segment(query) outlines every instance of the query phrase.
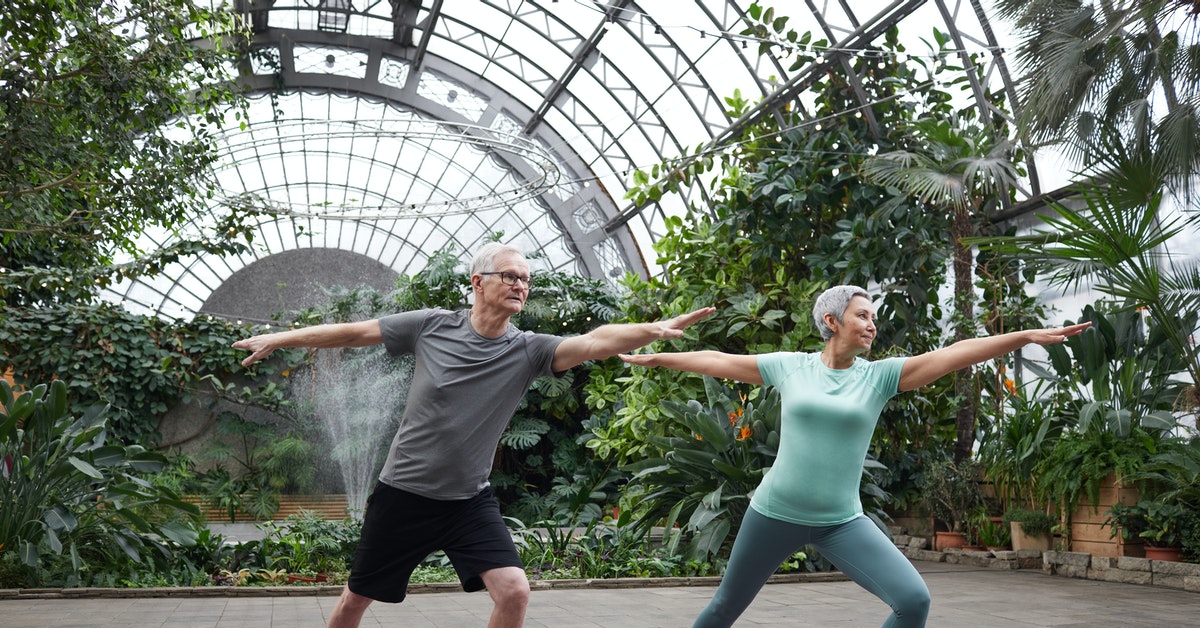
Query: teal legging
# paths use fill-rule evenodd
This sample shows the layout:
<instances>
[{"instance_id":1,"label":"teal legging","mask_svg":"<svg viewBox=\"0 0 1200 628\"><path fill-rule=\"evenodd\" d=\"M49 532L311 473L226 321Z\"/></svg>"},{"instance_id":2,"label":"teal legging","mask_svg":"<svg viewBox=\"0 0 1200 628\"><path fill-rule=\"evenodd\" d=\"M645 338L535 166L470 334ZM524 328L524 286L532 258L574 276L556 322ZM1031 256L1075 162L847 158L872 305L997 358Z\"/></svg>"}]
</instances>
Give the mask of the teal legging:
<instances>
[{"instance_id":1,"label":"teal legging","mask_svg":"<svg viewBox=\"0 0 1200 628\"><path fill-rule=\"evenodd\" d=\"M713 598L694 623L693 628L729 627L742 614L765 583L782 562L804 546L810 544L852 580L881 599L892 608L892 615L883 623L884 627L920 627L925 625L930 605L930 594L921 576L908 560L870 519L861 516L842 524L827 526L809 526L790 523L764 516L751 508L747 512L737 536L725 574Z\"/></svg>"}]
</instances>

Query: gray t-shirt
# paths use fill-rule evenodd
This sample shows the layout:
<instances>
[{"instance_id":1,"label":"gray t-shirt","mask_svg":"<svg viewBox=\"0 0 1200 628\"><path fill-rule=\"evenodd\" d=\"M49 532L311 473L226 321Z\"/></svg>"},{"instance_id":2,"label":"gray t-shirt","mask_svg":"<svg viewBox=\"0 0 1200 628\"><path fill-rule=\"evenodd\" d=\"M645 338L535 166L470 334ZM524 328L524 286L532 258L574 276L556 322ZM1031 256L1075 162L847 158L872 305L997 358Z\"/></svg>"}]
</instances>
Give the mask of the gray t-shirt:
<instances>
[{"instance_id":1,"label":"gray t-shirt","mask_svg":"<svg viewBox=\"0 0 1200 628\"><path fill-rule=\"evenodd\" d=\"M386 316L380 319L384 346L391 355L414 353L415 368L403 415L379 479L387 485L432 499L448 500L472 498L487 486L498 441L529 386L540 376L552 375L552 361L561 337L521 331L511 324L501 337L492 339L479 335L470 323L468 310L425 309Z\"/></svg>"}]
</instances>

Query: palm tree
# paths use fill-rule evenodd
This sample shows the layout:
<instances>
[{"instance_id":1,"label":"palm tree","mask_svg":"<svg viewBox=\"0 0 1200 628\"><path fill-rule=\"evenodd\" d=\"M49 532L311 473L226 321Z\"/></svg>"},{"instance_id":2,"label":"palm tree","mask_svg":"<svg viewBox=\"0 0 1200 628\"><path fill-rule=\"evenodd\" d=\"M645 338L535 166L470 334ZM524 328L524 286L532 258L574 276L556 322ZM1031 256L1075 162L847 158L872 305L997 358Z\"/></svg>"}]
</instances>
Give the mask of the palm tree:
<instances>
[{"instance_id":1,"label":"palm tree","mask_svg":"<svg viewBox=\"0 0 1200 628\"><path fill-rule=\"evenodd\" d=\"M995 240L993 247L1035 262L1053 273L1051 281L1066 288L1077 287L1086 279L1096 280L1096 288L1129 306L1143 308L1186 360L1193 384L1200 383L1200 356L1195 339L1200 301L1200 273L1195 262L1183 262L1168 255L1168 240L1200 224L1200 211L1165 220L1159 213L1165 198L1194 206L1190 187L1200 166L1200 3L1195 0L997 0L1001 16L1012 18L1023 39L1017 51L1025 70L1018 123L1032 141L1059 143L1081 164L1086 179L1076 187L1084 207L1050 203L1056 216L1044 218L1050 227L1027 237ZM1200 408L1200 393L1194 384L1183 406L1191 411Z\"/></svg>"},{"instance_id":2,"label":"palm tree","mask_svg":"<svg viewBox=\"0 0 1200 628\"><path fill-rule=\"evenodd\" d=\"M896 188L927 205L952 212L951 235L953 246L954 297L956 315L955 341L974 336L973 252L964 240L974 235L976 219L985 205L998 199L1017 183L1018 175L1010 156L1011 144L1006 138L996 138L994 130L978 125L943 119L926 118L915 122L910 129L912 150L897 150L868 158L861 167L864 176L884 186ZM962 461L970 456L975 438L977 398L969 367L956 374L955 391L961 401L956 417L955 461Z\"/></svg>"},{"instance_id":3,"label":"palm tree","mask_svg":"<svg viewBox=\"0 0 1200 628\"><path fill-rule=\"evenodd\" d=\"M1073 291L1088 283L1099 292L1111 296L1122 308L1143 310L1184 360L1193 384L1200 382L1200 348L1194 340L1200 317L1200 264L1195 260L1181 260L1170 254L1169 242L1186 231L1195 218L1162 216L1167 180L1176 175L1171 159L1151 150L1146 142L1131 146L1125 143L1120 129L1105 124L1088 152L1095 157L1087 171L1094 174L1076 185L1076 201L1050 202L1054 215L1041 217L1047 226L1025 236L979 238L968 242L1025 261L1047 277L1050 285ZM1194 384L1179 405L1185 412L1200 409L1200 392Z\"/></svg>"},{"instance_id":4,"label":"palm tree","mask_svg":"<svg viewBox=\"0 0 1200 628\"><path fill-rule=\"evenodd\" d=\"M1000 15L1012 20L1020 37L1016 58L1022 63L1023 75L1018 123L1032 144L1064 142L1074 158L1089 161L1088 149L1103 145L1106 126L1120 128L1128 146L1150 146L1165 168L1169 187L1186 186L1200 162L1200 47L1200 4L1193 0L997 0Z\"/></svg>"}]
</instances>

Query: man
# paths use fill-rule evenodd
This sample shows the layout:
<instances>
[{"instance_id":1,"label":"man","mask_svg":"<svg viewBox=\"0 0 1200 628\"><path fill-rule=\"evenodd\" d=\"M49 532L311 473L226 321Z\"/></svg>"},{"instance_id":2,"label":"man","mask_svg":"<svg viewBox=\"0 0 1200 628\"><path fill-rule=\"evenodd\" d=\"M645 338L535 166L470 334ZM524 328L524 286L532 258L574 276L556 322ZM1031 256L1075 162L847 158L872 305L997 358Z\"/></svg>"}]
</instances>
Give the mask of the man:
<instances>
[{"instance_id":1,"label":"man","mask_svg":"<svg viewBox=\"0 0 1200 628\"><path fill-rule=\"evenodd\" d=\"M495 603L489 627L522 626L530 590L519 554L503 521L488 481L498 440L531 383L540 376L560 374L581 363L625 353L659 339L681 337L685 328L713 313L711 306L656 323L604 325L584 335L566 338L518 331L509 320L523 309L530 287L529 265L519 250L492 242L479 249L471 265L472 308L457 312L435 309L406 312L364 322L324 325L256 336L235 342L232 346L252 352L242 363L245 367L284 347L360 347L383 343L390 355L415 354L415 368L406 408L364 516L361 539L348 582L328 621L329 628L356 627L371 601L402 602L412 570L433 551L443 550L452 562L466 591L487 590Z\"/></svg>"}]
</instances>

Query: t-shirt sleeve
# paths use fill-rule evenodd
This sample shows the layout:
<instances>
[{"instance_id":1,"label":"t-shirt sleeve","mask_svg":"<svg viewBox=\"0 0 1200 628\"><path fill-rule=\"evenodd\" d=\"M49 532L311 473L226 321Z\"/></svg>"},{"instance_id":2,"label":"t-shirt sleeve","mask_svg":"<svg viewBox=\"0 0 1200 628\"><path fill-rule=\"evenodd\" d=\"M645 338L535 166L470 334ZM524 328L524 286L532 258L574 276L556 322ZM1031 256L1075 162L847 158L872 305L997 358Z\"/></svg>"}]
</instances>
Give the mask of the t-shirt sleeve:
<instances>
[{"instance_id":1,"label":"t-shirt sleeve","mask_svg":"<svg viewBox=\"0 0 1200 628\"><path fill-rule=\"evenodd\" d=\"M785 352L776 352L757 356L757 365L761 376L765 385L773 386L784 379L793 355Z\"/></svg>"},{"instance_id":2,"label":"t-shirt sleeve","mask_svg":"<svg viewBox=\"0 0 1200 628\"><path fill-rule=\"evenodd\" d=\"M899 384L903 367L907 357L893 357L872 362L872 379L877 390L887 398L894 396L899 392Z\"/></svg>"},{"instance_id":3,"label":"t-shirt sleeve","mask_svg":"<svg viewBox=\"0 0 1200 628\"><path fill-rule=\"evenodd\" d=\"M416 340L425 322L432 310L414 310L381 317L379 321L384 345L389 354L394 355L412 353L415 349Z\"/></svg>"},{"instance_id":4,"label":"t-shirt sleeve","mask_svg":"<svg viewBox=\"0 0 1200 628\"><path fill-rule=\"evenodd\" d=\"M525 332L528 338L527 349L531 362L535 368L535 377L548 376L560 377L566 372L553 372L552 367L555 352L558 346L564 339L563 337L529 332Z\"/></svg>"}]
</instances>

